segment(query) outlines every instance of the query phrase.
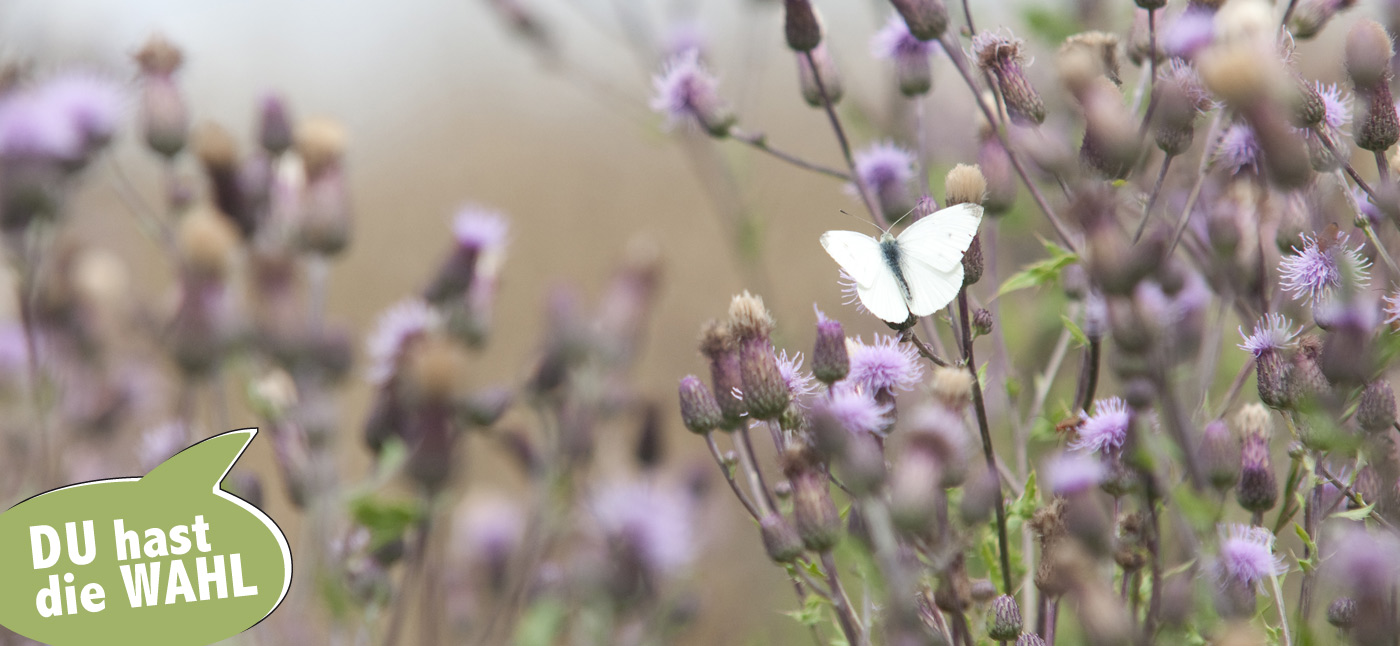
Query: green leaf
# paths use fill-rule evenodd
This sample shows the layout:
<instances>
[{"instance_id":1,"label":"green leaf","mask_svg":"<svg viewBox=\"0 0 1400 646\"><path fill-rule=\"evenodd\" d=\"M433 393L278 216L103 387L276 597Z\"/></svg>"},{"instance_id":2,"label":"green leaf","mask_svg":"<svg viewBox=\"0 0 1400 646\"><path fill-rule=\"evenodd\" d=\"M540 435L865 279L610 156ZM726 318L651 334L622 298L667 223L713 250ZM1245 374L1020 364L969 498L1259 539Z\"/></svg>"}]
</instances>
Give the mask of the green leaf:
<instances>
[{"instance_id":1,"label":"green leaf","mask_svg":"<svg viewBox=\"0 0 1400 646\"><path fill-rule=\"evenodd\" d=\"M1029 474L1022 495L1010 505L1007 511L1008 517L1018 518L1024 521L1032 517L1039 505L1038 500L1037 473L1033 470Z\"/></svg>"},{"instance_id":2,"label":"green leaf","mask_svg":"<svg viewBox=\"0 0 1400 646\"><path fill-rule=\"evenodd\" d=\"M1077 343L1077 347L1085 347L1089 346L1090 342L1087 336L1077 324L1067 316L1062 314L1060 318L1065 327Z\"/></svg>"},{"instance_id":3,"label":"green leaf","mask_svg":"<svg viewBox=\"0 0 1400 646\"><path fill-rule=\"evenodd\" d=\"M1374 503L1362 507L1342 512L1333 513L1334 517L1357 521L1362 520L1370 516L1375 506Z\"/></svg>"},{"instance_id":4,"label":"green leaf","mask_svg":"<svg viewBox=\"0 0 1400 646\"><path fill-rule=\"evenodd\" d=\"M994 298L998 298L1006 293L1043 285L1058 280L1061 269L1079 260L1077 255L1051 242L1042 241L1051 257L1047 259L1028 265L1019 272L1011 276L1002 284Z\"/></svg>"},{"instance_id":5,"label":"green leaf","mask_svg":"<svg viewBox=\"0 0 1400 646\"><path fill-rule=\"evenodd\" d=\"M364 495L351 500L351 517L370 532L370 549L378 549L403 536L407 529L421 518L423 512L417 503L405 501L390 501L380 500L370 495Z\"/></svg>"},{"instance_id":6,"label":"green leaf","mask_svg":"<svg viewBox=\"0 0 1400 646\"><path fill-rule=\"evenodd\" d=\"M1023 9L1023 20L1032 33L1048 42L1059 43L1080 30L1077 20L1065 9L1037 3L1030 5Z\"/></svg>"},{"instance_id":7,"label":"green leaf","mask_svg":"<svg viewBox=\"0 0 1400 646\"><path fill-rule=\"evenodd\" d=\"M556 601L545 599L530 606L518 624L515 639L515 646L550 646L554 644L567 615L566 607Z\"/></svg>"},{"instance_id":8,"label":"green leaf","mask_svg":"<svg viewBox=\"0 0 1400 646\"><path fill-rule=\"evenodd\" d=\"M814 627L820 624L829 602L814 594L807 596L803 608L799 610L786 611L782 613L805 627Z\"/></svg>"}]
</instances>

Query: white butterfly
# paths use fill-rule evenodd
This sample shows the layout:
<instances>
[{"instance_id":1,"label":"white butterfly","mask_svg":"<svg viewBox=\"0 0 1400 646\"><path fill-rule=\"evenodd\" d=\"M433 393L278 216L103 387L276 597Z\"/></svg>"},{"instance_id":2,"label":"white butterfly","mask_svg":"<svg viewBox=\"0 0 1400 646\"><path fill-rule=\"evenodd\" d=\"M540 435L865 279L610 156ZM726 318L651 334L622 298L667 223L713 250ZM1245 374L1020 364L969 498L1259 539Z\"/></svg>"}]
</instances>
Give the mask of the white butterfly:
<instances>
[{"instance_id":1,"label":"white butterfly","mask_svg":"<svg viewBox=\"0 0 1400 646\"><path fill-rule=\"evenodd\" d=\"M916 221L897 236L886 231L879 239L852 231L827 231L819 239L825 249L854 281L861 304L874 315L890 323L902 324L912 315L921 317L929 315L949 304L962 287L964 273L962 259L978 229L983 213L981 205L965 203L943 209Z\"/></svg>"}]
</instances>

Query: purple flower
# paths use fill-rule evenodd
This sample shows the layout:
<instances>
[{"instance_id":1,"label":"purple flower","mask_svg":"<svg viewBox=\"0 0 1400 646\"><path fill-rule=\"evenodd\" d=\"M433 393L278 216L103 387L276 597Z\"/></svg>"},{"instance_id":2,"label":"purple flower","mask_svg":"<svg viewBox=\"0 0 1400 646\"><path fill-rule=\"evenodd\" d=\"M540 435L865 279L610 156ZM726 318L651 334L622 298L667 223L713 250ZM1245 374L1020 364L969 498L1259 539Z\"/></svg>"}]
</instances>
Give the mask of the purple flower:
<instances>
[{"instance_id":1,"label":"purple flower","mask_svg":"<svg viewBox=\"0 0 1400 646\"><path fill-rule=\"evenodd\" d=\"M418 299L409 299L396 304L381 314L367 341L367 352L369 356L368 380L375 385L384 385L393 375L401 352L405 342L437 327L441 321L439 313L425 302Z\"/></svg>"},{"instance_id":2,"label":"purple flower","mask_svg":"<svg viewBox=\"0 0 1400 646\"><path fill-rule=\"evenodd\" d=\"M1107 471L1101 460L1094 456L1077 452L1063 452L1050 457L1042 463L1041 474L1046 486L1056 495L1067 496L1088 490L1099 485L1106 477Z\"/></svg>"},{"instance_id":3,"label":"purple flower","mask_svg":"<svg viewBox=\"0 0 1400 646\"><path fill-rule=\"evenodd\" d=\"M929 56L942 48L935 41L922 41L912 35L904 19L897 14L890 17L885 26L872 37L871 50L874 56L894 61Z\"/></svg>"},{"instance_id":4,"label":"purple flower","mask_svg":"<svg viewBox=\"0 0 1400 646\"><path fill-rule=\"evenodd\" d=\"M1400 323L1400 291L1397 291L1383 297L1384 305L1383 312L1385 316L1385 323L1393 327Z\"/></svg>"},{"instance_id":5,"label":"purple flower","mask_svg":"<svg viewBox=\"0 0 1400 646\"><path fill-rule=\"evenodd\" d=\"M918 360L916 351L910 345L902 344L893 336L882 336L877 334L870 345L866 345L858 337L848 346L850 366L847 381L876 394L896 389L907 391L919 383L924 371Z\"/></svg>"},{"instance_id":6,"label":"purple flower","mask_svg":"<svg viewBox=\"0 0 1400 646\"><path fill-rule=\"evenodd\" d=\"M1262 527L1254 527L1238 524L1232 524L1227 527L1222 527L1222 538L1219 550L1219 575L1222 579L1229 578L1249 586L1271 577L1284 573L1286 569L1282 557L1273 553L1274 535L1268 530Z\"/></svg>"},{"instance_id":7,"label":"purple flower","mask_svg":"<svg viewBox=\"0 0 1400 646\"><path fill-rule=\"evenodd\" d=\"M498 497L482 497L471 502L455 515L453 530L455 540L452 544L452 554L461 561L488 563L503 561L516 549L524 535L525 521L519 508L507 499Z\"/></svg>"},{"instance_id":8,"label":"purple flower","mask_svg":"<svg viewBox=\"0 0 1400 646\"><path fill-rule=\"evenodd\" d=\"M890 416L892 409L891 405L878 403L871 393L862 388L840 385L832 389L830 398L819 402L822 410L838 421L848 432L855 434L860 433L883 434L891 422Z\"/></svg>"},{"instance_id":9,"label":"purple flower","mask_svg":"<svg viewBox=\"0 0 1400 646\"><path fill-rule=\"evenodd\" d=\"M1213 42L1215 37L1214 11L1203 8L1190 8L1165 27L1162 31L1160 46L1164 52L1171 56L1189 59Z\"/></svg>"},{"instance_id":10,"label":"purple flower","mask_svg":"<svg viewBox=\"0 0 1400 646\"><path fill-rule=\"evenodd\" d=\"M1295 337L1300 333L1301 329L1293 330L1293 324L1286 316L1276 313L1269 313L1257 321L1253 328L1253 333L1246 335L1241 327L1239 331L1245 342L1237 347L1253 354L1256 359L1267 352L1275 352L1291 346Z\"/></svg>"},{"instance_id":11,"label":"purple flower","mask_svg":"<svg viewBox=\"0 0 1400 646\"><path fill-rule=\"evenodd\" d=\"M21 379L26 376L28 367L28 344L22 325L16 322L2 322L0 326L0 381L10 378L17 378Z\"/></svg>"},{"instance_id":12,"label":"purple flower","mask_svg":"<svg viewBox=\"0 0 1400 646\"><path fill-rule=\"evenodd\" d=\"M495 275L504 259L505 247L509 232L509 220L498 211L472 206L468 206L460 210L453 220L453 232L457 243L461 248L474 250L477 254L475 270L478 274Z\"/></svg>"},{"instance_id":13,"label":"purple flower","mask_svg":"<svg viewBox=\"0 0 1400 646\"><path fill-rule=\"evenodd\" d=\"M1110 454L1120 450L1126 438L1130 415L1126 403L1118 396L1097 400L1094 404L1094 412L1092 416L1081 414L1082 424L1075 440L1069 444L1070 449L1105 454Z\"/></svg>"},{"instance_id":14,"label":"purple flower","mask_svg":"<svg viewBox=\"0 0 1400 646\"><path fill-rule=\"evenodd\" d=\"M48 80L34 90L42 104L51 110L69 120L70 124L91 144L106 143L115 132L121 120L125 98L119 86L109 80L93 74L81 72L68 72Z\"/></svg>"},{"instance_id":15,"label":"purple flower","mask_svg":"<svg viewBox=\"0 0 1400 646\"><path fill-rule=\"evenodd\" d=\"M1323 123L1329 128L1336 131L1340 131L1350 124L1352 116L1350 105L1350 98L1337 84L1324 84L1320 81L1314 81L1314 87L1323 100L1324 108L1324 114Z\"/></svg>"},{"instance_id":16,"label":"purple flower","mask_svg":"<svg viewBox=\"0 0 1400 646\"><path fill-rule=\"evenodd\" d=\"M655 93L650 105L652 109L666 116L668 127L673 128L682 125L695 125L711 132L725 132L731 120L718 94L718 81L701 63L699 50L692 48L670 59L662 73L653 78L653 84Z\"/></svg>"},{"instance_id":17,"label":"purple flower","mask_svg":"<svg viewBox=\"0 0 1400 646\"><path fill-rule=\"evenodd\" d=\"M700 24L693 20L681 20L671 24L664 34L664 50L669 58L674 58L692 51L698 52L703 57L707 42L704 30Z\"/></svg>"},{"instance_id":18,"label":"purple flower","mask_svg":"<svg viewBox=\"0 0 1400 646\"><path fill-rule=\"evenodd\" d=\"M1237 122L1226 128L1217 141L1212 161L1226 168L1233 175L1247 169L1255 172L1261 155L1261 150L1254 131L1250 126L1242 122Z\"/></svg>"},{"instance_id":19,"label":"purple flower","mask_svg":"<svg viewBox=\"0 0 1400 646\"><path fill-rule=\"evenodd\" d=\"M1334 548L1325 556L1324 566L1330 578L1359 594L1387 594L1400 576L1400 543L1395 536L1387 532L1372 532L1361 526L1344 526L1330 543Z\"/></svg>"},{"instance_id":20,"label":"purple flower","mask_svg":"<svg viewBox=\"0 0 1400 646\"><path fill-rule=\"evenodd\" d=\"M689 564L695 555L695 531L692 520L690 499L675 489L643 482L611 483L600 488L592 499L590 507L602 536L614 549L623 550L639 560L649 573L664 575L675 573Z\"/></svg>"},{"instance_id":21,"label":"purple flower","mask_svg":"<svg viewBox=\"0 0 1400 646\"><path fill-rule=\"evenodd\" d=\"M1301 236L1304 244L1302 249L1294 248L1294 253L1280 261L1281 287L1295 299L1311 303L1321 300L1337 287L1341 286L1344 276L1348 274L1355 280L1356 287L1363 288L1368 284L1369 278L1367 271L1371 262L1362 255L1359 249L1348 246L1349 234L1340 234L1333 240L1321 240L1304 232Z\"/></svg>"},{"instance_id":22,"label":"purple flower","mask_svg":"<svg viewBox=\"0 0 1400 646\"><path fill-rule=\"evenodd\" d=\"M805 373L801 370L804 359L802 353L798 352L790 357L786 350L782 350L778 358L778 368L792 396L792 400L799 403L816 392L816 383L814 377L809 373Z\"/></svg>"},{"instance_id":23,"label":"purple flower","mask_svg":"<svg viewBox=\"0 0 1400 646\"><path fill-rule=\"evenodd\" d=\"M32 91L19 91L0 100L0 158L34 158L60 160L77 159L81 154L85 144L83 134L68 116L54 109Z\"/></svg>"},{"instance_id":24,"label":"purple flower","mask_svg":"<svg viewBox=\"0 0 1400 646\"><path fill-rule=\"evenodd\" d=\"M913 154L891 142L878 142L854 153L854 160L857 177L872 193L879 194L892 193L904 190L907 185L915 176L915 158ZM849 187L851 193L857 193L854 187Z\"/></svg>"}]
</instances>

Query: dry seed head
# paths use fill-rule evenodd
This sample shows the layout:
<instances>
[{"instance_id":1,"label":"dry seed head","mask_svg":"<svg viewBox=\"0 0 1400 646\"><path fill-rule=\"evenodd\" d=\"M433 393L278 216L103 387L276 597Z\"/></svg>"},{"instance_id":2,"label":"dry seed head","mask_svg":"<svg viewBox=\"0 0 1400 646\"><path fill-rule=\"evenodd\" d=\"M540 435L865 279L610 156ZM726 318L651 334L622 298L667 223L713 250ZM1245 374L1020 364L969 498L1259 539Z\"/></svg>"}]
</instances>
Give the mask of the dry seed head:
<instances>
[{"instance_id":1,"label":"dry seed head","mask_svg":"<svg viewBox=\"0 0 1400 646\"><path fill-rule=\"evenodd\" d=\"M736 346L734 338L726 324L718 320L711 319L702 326L699 345L701 353L710 358L735 350Z\"/></svg>"},{"instance_id":2,"label":"dry seed head","mask_svg":"<svg viewBox=\"0 0 1400 646\"><path fill-rule=\"evenodd\" d=\"M219 213L211 205L203 205L184 217L179 224L178 243L180 254L187 269L202 277L213 278L222 277L227 271L240 239L239 234L228 218Z\"/></svg>"},{"instance_id":3,"label":"dry seed head","mask_svg":"<svg viewBox=\"0 0 1400 646\"><path fill-rule=\"evenodd\" d=\"M194 146L196 154L204 166L211 169L230 170L236 167L239 157L236 142L226 129L212 122L208 122L201 125L195 133Z\"/></svg>"},{"instance_id":4,"label":"dry seed head","mask_svg":"<svg viewBox=\"0 0 1400 646\"><path fill-rule=\"evenodd\" d=\"M327 169L339 163L345 149L347 137L343 127L337 122L323 118L312 118L303 122L298 126L295 136L296 150L302 159L308 179L315 178Z\"/></svg>"},{"instance_id":5,"label":"dry seed head","mask_svg":"<svg viewBox=\"0 0 1400 646\"><path fill-rule=\"evenodd\" d=\"M178 69L183 61L183 55L180 49L160 34L156 34L149 38L145 44L133 56L143 73L158 75L169 75Z\"/></svg>"},{"instance_id":6,"label":"dry seed head","mask_svg":"<svg viewBox=\"0 0 1400 646\"><path fill-rule=\"evenodd\" d=\"M1242 46L1209 50L1200 60L1200 75L1206 86L1219 98L1234 107L1249 107L1283 94L1286 83L1286 78L1280 66L1273 57L1262 57L1257 49Z\"/></svg>"},{"instance_id":7,"label":"dry seed head","mask_svg":"<svg viewBox=\"0 0 1400 646\"><path fill-rule=\"evenodd\" d=\"M1069 36L1059 50L1061 57L1074 52L1082 52L1090 55L1090 61L1097 65L1096 73L1102 74L1116 83L1121 83L1118 55L1119 38L1116 34L1100 31L1090 31Z\"/></svg>"},{"instance_id":8,"label":"dry seed head","mask_svg":"<svg viewBox=\"0 0 1400 646\"><path fill-rule=\"evenodd\" d=\"M945 181L945 199L948 206L966 203L980 204L984 199L987 188L987 182L981 171L976 165L959 164L947 173Z\"/></svg>"},{"instance_id":9,"label":"dry seed head","mask_svg":"<svg viewBox=\"0 0 1400 646\"><path fill-rule=\"evenodd\" d=\"M932 373L932 382L931 389L935 398L947 408L955 413L962 410L969 404L972 394L972 378L967 370L945 366L941 366L934 369Z\"/></svg>"},{"instance_id":10,"label":"dry seed head","mask_svg":"<svg viewBox=\"0 0 1400 646\"><path fill-rule=\"evenodd\" d=\"M1252 403L1246 405L1240 409L1235 418L1236 425L1239 429L1242 436L1247 437L1255 436L1272 437L1272 423L1269 411L1262 404Z\"/></svg>"},{"instance_id":11,"label":"dry seed head","mask_svg":"<svg viewBox=\"0 0 1400 646\"><path fill-rule=\"evenodd\" d=\"M729 328L737 339L746 339L759 337L766 338L770 335L774 326L774 322L761 297L752 294L745 290L742 294L733 297L729 309Z\"/></svg>"}]
</instances>

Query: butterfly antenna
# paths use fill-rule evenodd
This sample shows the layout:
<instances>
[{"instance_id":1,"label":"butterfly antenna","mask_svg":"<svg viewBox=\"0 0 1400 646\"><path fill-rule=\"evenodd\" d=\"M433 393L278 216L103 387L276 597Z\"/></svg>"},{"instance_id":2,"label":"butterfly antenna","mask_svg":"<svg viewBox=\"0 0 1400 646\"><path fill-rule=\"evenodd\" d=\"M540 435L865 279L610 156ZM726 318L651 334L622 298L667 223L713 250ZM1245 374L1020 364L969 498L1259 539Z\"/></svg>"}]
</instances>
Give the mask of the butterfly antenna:
<instances>
[{"instance_id":1,"label":"butterfly antenna","mask_svg":"<svg viewBox=\"0 0 1400 646\"><path fill-rule=\"evenodd\" d=\"M839 209L840 213L847 215L867 225L873 226L879 230L883 233L887 233L886 229L882 229L877 225L869 221L854 215L847 212L843 209Z\"/></svg>"},{"instance_id":2,"label":"butterfly antenna","mask_svg":"<svg viewBox=\"0 0 1400 646\"><path fill-rule=\"evenodd\" d=\"M908 217L912 212L918 208L917 205L904 214L899 218L890 224L890 228L891 230L900 222L906 217Z\"/></svg>"}]
</instances>

